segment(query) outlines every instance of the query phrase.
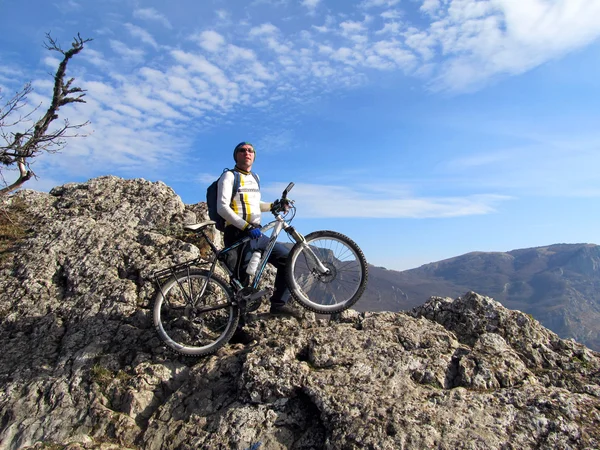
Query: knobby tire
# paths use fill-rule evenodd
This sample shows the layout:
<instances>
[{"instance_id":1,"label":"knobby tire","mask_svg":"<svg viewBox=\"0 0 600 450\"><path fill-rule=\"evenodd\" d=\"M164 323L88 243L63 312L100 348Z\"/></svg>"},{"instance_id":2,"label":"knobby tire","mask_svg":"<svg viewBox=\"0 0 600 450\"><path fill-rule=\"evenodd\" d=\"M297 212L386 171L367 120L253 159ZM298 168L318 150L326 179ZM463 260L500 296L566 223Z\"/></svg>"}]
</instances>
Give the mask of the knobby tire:
<instances>
[{"instance_id":1,"label":"knobby tire","mask_svg":"<svg viewBox=\"0 0 600 450\"><path fill-rule=\"evenodd\" d=\"M306 242L324 265L330 270L329 275L324 275L319 272L313 257L302 243L295 244L289 254L286 272L286 278L292 297L305 308L311 311L322 314L331 314L343 311L351 307L359 300L367 286L368 272L367 263L363 253L356 243L346 236L337 232L325 230L311 233L304 237Z\"/></svg>"},{"instance_id":2,"label":"knobby tire","mask_svg":"<svg viewBox=\"0 0 600 450\"><path fill-rule=\"evenodd\" d=\"M154 298L153 317L155 328L160 337L170 349L178 353L189 356L201 356L214 353L228 342L236 330L240 315L239 307L233 303L233 294L227 282L215 274L211 276L203 296L199 298L199 293L207 279L209 272L201 269L192 269L179 272L164 282Z\"/></svg>"}]
</instances>

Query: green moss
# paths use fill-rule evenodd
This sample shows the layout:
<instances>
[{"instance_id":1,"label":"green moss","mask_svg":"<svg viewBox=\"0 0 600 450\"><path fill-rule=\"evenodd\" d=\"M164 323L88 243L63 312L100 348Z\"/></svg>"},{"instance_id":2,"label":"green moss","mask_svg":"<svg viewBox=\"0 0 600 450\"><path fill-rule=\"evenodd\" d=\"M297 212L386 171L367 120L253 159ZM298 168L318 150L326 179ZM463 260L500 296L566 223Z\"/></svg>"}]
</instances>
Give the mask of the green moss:
<instances>
[{"instance_id":1,"label":"green moss","mask_svg":"<svg viewBox=\"0 0 600 450\"><path fill-rule=\"evenodd\" d=\"M92 368L90 372L90 380L98 385L103 392L107 391L107 390L113 381L117 381L122 385L133 379L133 377L125 371L121 370L114 372L107 368L97 363Z\"/></svg>"},{"instance_id":2,"label":"green moss","mask_svg":"<svg viewBox=\"0 0 600 450\"><path fill-rule=\"evenodd\" d=\"M120 370L115 374L114 378L119 381L124 382L130 381L133 377L129 374L122 370Z\"/></svg>"},{"instance_id":3,"label":"green moss","mask_svg":"<svg viewBox=\"0 0 600 450\"><path fill-rule=\"evenodd\" d=\"M96 363L92 368L90 372L91 377L91 381L95 382L103 389L107 387L114 378L113 372L106 368Z\"/></svg>"},{"instance_id":4,"label":"green moss","mask_svg":"<svg viewBox=\"0 0 600 450\"><path fill-rule=\"evenodd\" d=\"M534 317L532 317L534 316L528 313L525 313L527 317L532 321L530 322L534 322L536 321Z\"/></svg>"},{"instance_id":5,"label":"green moss","mask_svg":"<svg viewBox=\"0 0 600 450\"><path fill-rule=\"evenodd\" d=\"M573 359L574 362L580 365L581 365L582 368L588 368L590 365L588 360L582 359L577 356L574 356Z\"/></svg>"}]
</instances>

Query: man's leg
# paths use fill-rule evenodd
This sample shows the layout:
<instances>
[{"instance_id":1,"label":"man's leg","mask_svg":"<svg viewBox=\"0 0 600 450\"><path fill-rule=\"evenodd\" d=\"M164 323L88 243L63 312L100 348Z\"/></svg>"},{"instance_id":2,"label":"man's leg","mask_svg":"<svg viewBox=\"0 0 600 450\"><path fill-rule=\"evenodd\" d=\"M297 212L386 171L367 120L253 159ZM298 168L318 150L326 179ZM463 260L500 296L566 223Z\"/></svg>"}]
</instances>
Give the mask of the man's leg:
<instances>
[{"instance_id":1,"label":"man's leg","mask_svg":"<svg viewBox=\"0 0 600 450\"><path fill-rule=\"evenodd\" d=\"M246 267L249 261L251 255L250 246L246 244L233 251L229 252L228 251L226 263L240 282L245 285L248 280L248 277L246 273ZM224 244L226 248L238 241L244 236L244 232L230 225L225 228L224 235Z\"/></svg>"},{"instance_id":2,"label":"man's leg","mask_svg":"<svg viewBox=\"0 0 600 450\"><path fill-rule=\"evenodd\" d=\"M276 243L268 261L275 266L277 270L274 286L274 292L270 300L271 302L271 313L278 314L293 315L297 315L297 312L288 307L284 298L285 294L288 292L286 278L286 270L289 251L283 244Z\"/></svg>"},{"instance_id":3,"label":"man's leg","mask_svg":"<svg viewBox=\"0 0 600 450\"><path fill-rule=\"evenodd\" d=\"M235 278L236 277L241 274L242 276L247 278L244 262L247 264L246 257L247 252L243 252L245 247L232 251L227 254L228 257L226 263L234 273ZM238 343L245 344L249 344L253 339L251 335L243 329L246 323L246 317L244 312L240 316L237 328L229 342L233 344ZM229 226L225 228L223 239L225 247L228 247L241 239L243 232L232 226ZM240 281L244 282L243 277Z\"/></svg>"}]
</instances>

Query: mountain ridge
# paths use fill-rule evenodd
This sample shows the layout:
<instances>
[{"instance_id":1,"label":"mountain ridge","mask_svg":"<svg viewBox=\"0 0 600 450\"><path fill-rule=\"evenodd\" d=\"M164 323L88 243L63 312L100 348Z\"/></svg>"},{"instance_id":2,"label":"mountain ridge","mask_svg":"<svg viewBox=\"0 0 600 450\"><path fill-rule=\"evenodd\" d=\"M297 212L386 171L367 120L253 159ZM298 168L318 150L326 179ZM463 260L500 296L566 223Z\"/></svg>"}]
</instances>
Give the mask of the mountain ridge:
<instances>
[{"instance_id":1,"label":"mountain ridge","mask_svg":"<svg viewBox=\"0 0 600 450\"><path fill-rule=\"evenodd\" d=\"M503 252L474 252L423 265L417 268L404 271L396 271L370 266L371 289L357 307L362 310L379 310L400 311L414 307L432 295L443 295L456 296L470 289L493 298L507 307L531 314L563 338L573 338L595 349L600 349L600 246L588 243L574 244L562 243Z\"/></svg>"}]
</instances>

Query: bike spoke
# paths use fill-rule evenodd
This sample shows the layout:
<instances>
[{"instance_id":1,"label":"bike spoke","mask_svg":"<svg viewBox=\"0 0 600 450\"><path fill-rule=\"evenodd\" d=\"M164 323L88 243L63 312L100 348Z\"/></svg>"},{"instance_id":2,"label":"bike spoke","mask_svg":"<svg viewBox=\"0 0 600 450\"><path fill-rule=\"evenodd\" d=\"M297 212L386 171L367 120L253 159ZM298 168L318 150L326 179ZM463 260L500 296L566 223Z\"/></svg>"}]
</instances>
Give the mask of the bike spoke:
<instances>
[{"instance_id":1,"label":"bike spoke","mask_svg":"<svg viewBox=\"0 0 600 450\"><path fill-rule=\"evenodd\" d=\"M233 315L237 308L231 303L231 296L225 284L199 273L183 272L164 289L163 294L164 300L161 304L157 319L160 323L159 335L174 349L183 353L194 354L201 354L209 352L211 348L216 346L218 341L226 339L226 335L232 331L237 321L237 315Z\"/></svg>"},{"instance_id":2,"label":"bike spoke","mask_svg":"<svg viewBox=\"0 0 600 450\"><path fill-rule=\"evenodd\" d=\"M357 254L346 244L338 240L325 238L313 240L309 244L310 251L305 248L295 261L294 276L299 287L312 302L323 305L336 305L347 301L355 295L362 283L362 268ZM319 270L314 257L318 258L323 265L328 269L328 273L323 274Z\"/></svg>"}]
</instances>

